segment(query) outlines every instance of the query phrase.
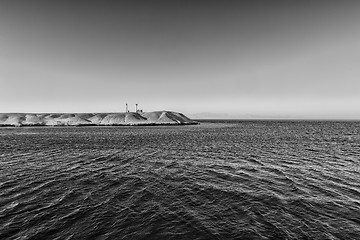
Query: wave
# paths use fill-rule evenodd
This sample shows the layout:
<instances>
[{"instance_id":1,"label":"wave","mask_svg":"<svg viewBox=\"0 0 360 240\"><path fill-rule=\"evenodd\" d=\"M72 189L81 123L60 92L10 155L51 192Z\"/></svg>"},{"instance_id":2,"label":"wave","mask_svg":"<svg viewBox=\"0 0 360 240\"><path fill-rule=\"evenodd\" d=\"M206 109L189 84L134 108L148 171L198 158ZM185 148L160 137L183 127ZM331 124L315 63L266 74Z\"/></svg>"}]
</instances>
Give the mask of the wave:
<instances>
[{"instance_id":1,"label":"wave","mask_svg":"<svg viewBox=\"0 0 360 240\"><path fill-rule=\"evenodd\" d=\"M0 239L204 239L360 239L360 234L360 179L359 172L355 170L358 164L360 144L347 136L358 131L360 123L335 124L330 122L239 122L219 123L214 127L205 123L198 126L163 127L79 128L34 128L0 129ZM327 141L331 135L337 136L337 140Z\"/></svg>"}]
</instances>

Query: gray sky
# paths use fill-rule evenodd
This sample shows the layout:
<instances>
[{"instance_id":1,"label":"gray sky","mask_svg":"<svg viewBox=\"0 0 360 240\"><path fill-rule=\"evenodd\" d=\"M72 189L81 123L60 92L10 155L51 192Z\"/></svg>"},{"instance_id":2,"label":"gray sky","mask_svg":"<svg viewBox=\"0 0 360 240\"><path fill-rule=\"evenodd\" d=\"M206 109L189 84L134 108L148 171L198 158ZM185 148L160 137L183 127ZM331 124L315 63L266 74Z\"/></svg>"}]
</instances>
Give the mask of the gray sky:
<instances>
[{"instance_id":1,"label":"gray sky","mask_svg":"<svg viewBox=\"0 0 360 240\"><path fill-rule=\"evenodd\" d=\"M146 111L161 110L179 111L187 114L198 113L231 114L226 117L253 117L346 118L360 118L360 1L288 1L228 1L224 0L214 1L135 1L37 1L0 0L0 112L97 112L124 111L126 101L132 106L136 103Z\"/></svg>"}]
</instances>

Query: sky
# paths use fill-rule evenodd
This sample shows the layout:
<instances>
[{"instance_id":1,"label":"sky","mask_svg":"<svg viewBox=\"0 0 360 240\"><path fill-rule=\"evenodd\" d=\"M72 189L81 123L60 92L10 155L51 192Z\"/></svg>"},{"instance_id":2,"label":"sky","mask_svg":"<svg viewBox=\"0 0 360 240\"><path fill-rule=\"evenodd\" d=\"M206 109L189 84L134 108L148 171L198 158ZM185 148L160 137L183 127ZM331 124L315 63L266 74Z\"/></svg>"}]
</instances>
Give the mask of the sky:
<instances>
[{"instance_id":1,"label":"sky","mask_svg":"<svg viewBox=\"0 0 360 240\"><path fill-rule=\"evenodd\" d=\"M179 0L82 1L54 0L0 0L0 112L124 112L126 102L132 111L136 102L144 111L167 110L182 112L192 117L215 118L331 118L360 119L360 1L304 0L300 1L290 0L215 1Z\"/></svg>"}]
</instances>

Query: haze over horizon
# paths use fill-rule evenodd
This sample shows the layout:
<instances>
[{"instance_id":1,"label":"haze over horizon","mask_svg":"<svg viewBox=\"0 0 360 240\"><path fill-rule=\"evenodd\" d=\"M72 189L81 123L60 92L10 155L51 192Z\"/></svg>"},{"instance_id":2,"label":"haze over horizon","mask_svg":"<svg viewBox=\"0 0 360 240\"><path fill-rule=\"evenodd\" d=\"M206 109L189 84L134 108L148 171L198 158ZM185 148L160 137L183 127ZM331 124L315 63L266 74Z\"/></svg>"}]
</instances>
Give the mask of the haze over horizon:
<instances>
[{"instance_id":1,"label":"haze over horizon","mask_svg":"<svg viewBox=\"0 0 360 240\"><path fill-rule=\"evenodd\" d=\"M279 1L187 1L90 1L0 0L0 112L115 112L124 111L127 102L132 109L136 102L144 111L167 110L182 112L191 116L215 116L277 118L341 118L360 119L360 1Z\"/></svg>"}]
</instances>

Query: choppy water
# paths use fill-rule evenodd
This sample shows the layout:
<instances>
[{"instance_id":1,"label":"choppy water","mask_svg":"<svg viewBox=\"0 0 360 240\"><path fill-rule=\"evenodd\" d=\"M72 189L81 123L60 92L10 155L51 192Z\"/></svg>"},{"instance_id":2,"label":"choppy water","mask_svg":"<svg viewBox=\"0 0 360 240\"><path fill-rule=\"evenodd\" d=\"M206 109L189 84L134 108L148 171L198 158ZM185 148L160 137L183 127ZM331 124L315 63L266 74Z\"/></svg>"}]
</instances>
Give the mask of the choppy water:
<instances>
[{"instance_id":1,"label":"choppy water","mask_svg":"<svg viewBox=\"0 0 360 240\"><path fill-rule=\"evenodd\" d=\"M137 127L7 128L0 129L0 239L360 239L360 122L315 122L233 121L228 123L204 123L198 126Z\"/></svg>"}]
</instances>

